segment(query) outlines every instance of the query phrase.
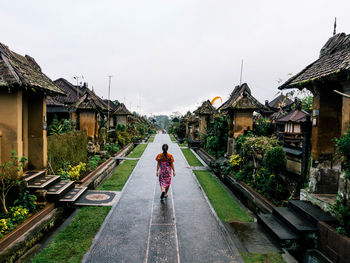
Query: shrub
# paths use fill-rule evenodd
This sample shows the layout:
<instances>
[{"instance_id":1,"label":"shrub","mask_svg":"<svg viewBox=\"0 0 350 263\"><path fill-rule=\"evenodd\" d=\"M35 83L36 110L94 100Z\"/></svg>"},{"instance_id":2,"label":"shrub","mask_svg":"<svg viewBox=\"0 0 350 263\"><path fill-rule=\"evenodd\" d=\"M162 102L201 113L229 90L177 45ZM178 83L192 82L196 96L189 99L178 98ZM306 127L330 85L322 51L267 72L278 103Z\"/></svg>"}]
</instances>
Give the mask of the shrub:
<instances>
[{"instance_id":1,"label":"shrub","mask_svg":"<svg viewBox=\"0 0 350 263\"><path fill-rule=\"evenodd\" d=\"M63 119L59 121L57 118L57 116L56 115L52 122L48 127L49 136L50 135L58 135L70 132L74 130L74 124L72 120L67 119Z\"/></svg>"},{"instance_id":2,"label":"shrub","mask_svg":"<svg viewBox=\"0 0 350 263\"><path fill-rule=\"evenodd\" d=\"M36 208L36 203L37 197L34 195L30 194L28 190L23 190L25 191L21 192L19 198L14 201L14 205L18 206L22 206L24 208L28 209L28 211L34 211Z\"/></svg>"},{"instance_id":3,"label":"shrub","mask_svg":"<svg viewBox=\"0 0 350 263\"><path fill-rule=\"evenodd\" d=\"M264 156L263 163L264 166L268 171L277 175L283 170L285 169L286 163L286 154L282 147L281 146L277 146L268 150Z\"/></svg>"},{"instance_id":4,"label":"shrub","mask_svg":"<svg viewBox=\"0 0 350 263\"><path fill-rule=\"evenodd\" d=\"M71 180L75 181L79 180L80 176L84 173L86 172L86 163L84 163L80 162L78 165L71 167L73 166L69 166L70 170L68 171L68 175Z\"/></svg>"},{"instance_id":5,"label":"shrub","mask_svg":"<svg viewBox=\"0 0 350 263\"><path fill-rule=\"evenodd\" d=\"M212 153L216 158L224 156L225 152L226 152L227 142L228 125L227 118L228 117L224 116L219 119L215 119L214 122L209 124L209 129L208 127L207 133L204 138L205 142L205 148L211 155Z\"/></svg>"},{"instance_id":6,"label":"shrub","mask_svg":"<svg viewBox=\"0 0 350 263\"><path fill-rule=\"evenodd\" d=\"M48 161L51 166L54 173L57 173L60 168L62 168L62 164L68 160L73 167L81 162L86 162L88 153L87 148L88 142L88 138L85 131L77 131L60 135L53 135L48 137L47 142Z\"/></svg>"},{"instance_id":7,"label":"shrub","mask_svg":"<svg viewBox=\"0 0 350 263\"><path fill-rule=\"evenodd\" d=\"M29 213L28 209L24 208L21 206L15 206L10 209L12 222L19 223L24 221Z\"/></svg>"},{"instance_id":8,"label":"shrub","mask_svg":"<svg viewBox=\"0 0 350 263\"><path fill-rule=\"evenodd\" d=\"M272 134L272 132L271 123L262 118L260 118L255 124L252 133L256 136L268 136Z\"/></svg>"},{"instance_id":9,"label":"shrub","mask_svg":"<svg viewBox=\"0 0 350 263\"><path fill-rule=\"evenodd\" d=\"M0 232L3 233L7 231L9 229L8 224L8 219L3 219L5 218L1 219L0 220Z\"/></svg>"},{"instance_id":10,"label":"shrub","mask_svg":"<svg viewBox=\"0 0 350 263\"><path fill-rule=\"evenodd\" d=\"M97 168L99 163L100 163L101 159L99 155L95 155L88 161L87 168L89 172L91 172Z\"/></svg>"},{"instance_id":11,"label":"shrub","mask_svg":"<svg viewBox=\"0 0 350 263\"><path fill-rule=\"evenodd\" d=\"M7 203L7 196L10 190L16 186L20 185L21 182L20 179L23 173L22 171L24 162L27 160L25 157L20 158L17 156L15 151L11 151L11 159L6 163L0 164L0 199L2 204L2 208L5 214L8 214Z\"/></svg>"}]
</instances>

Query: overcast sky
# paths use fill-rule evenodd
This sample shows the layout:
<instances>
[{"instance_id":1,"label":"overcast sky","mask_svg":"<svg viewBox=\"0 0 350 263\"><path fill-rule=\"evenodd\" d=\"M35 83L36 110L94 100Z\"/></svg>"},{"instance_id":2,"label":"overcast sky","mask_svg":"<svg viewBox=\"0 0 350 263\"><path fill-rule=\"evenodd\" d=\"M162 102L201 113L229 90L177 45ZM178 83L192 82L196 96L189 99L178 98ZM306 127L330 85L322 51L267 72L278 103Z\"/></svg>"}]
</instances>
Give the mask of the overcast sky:
<instances>
[{"instance_id":1,"label":"overcast sky","mask_svg":"<svg viewBox=\"0 0 350 263\"><path fill-rule=\"evenodd\" d=\"M144 114L170 114L176 110L184 113L188 110L193 110L204 100L219 96L226 100L235 85L239 84L241 59L244 60L243 81L248 83L254 96L263 103L266 99L272 100L277 92L278 79L286 80L288 73L297 73L318 57L319 51L326 41L332 36L334 17L337 17L337 32L350 33L350 1L308 0L280 1L196 0L159 0L91 1L85 0L61 1L30 1L2 1L0 12L1 36L0 41L14 51L22 55L27 54L35 58L44 72L53 80L62 77L75 84L74 75L82 76L99 96L106 98L108 93L108 75L113 75L111 87L111 98L126 102L127 107Z\"/></svg>"}]
</instances>

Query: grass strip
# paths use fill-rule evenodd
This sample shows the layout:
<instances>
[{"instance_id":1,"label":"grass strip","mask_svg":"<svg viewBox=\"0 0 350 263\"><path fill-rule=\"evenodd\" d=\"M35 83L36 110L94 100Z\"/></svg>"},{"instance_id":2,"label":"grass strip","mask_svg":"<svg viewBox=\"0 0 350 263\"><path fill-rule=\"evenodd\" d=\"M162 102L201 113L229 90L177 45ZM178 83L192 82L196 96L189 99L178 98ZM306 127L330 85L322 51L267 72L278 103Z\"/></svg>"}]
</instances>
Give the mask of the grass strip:
<instances>
[{"instance_id":1,"label":"grass strip","mask_svg":"<svg viewBox=\"0 0 350 263\"><path fill-rule=\"evenodd\" d=\"M150 143L154 142L155 136L156 135L152 135L148 141L148 143Z\"/></svg>"},{"instance_id":2,"label":"grass strip","mask_svg":"<svg viewBox=\"0 0 350 263\"><path fill-rule=\"evenodd\" d=\"M62 262L75 263L81 262L84 255L91 245L93 239L99 229L110 209L110 207L82 207L69 225L56 235L47 248L46 248L31 261L34 263L60 263Z\"/></svg>"},{"instance_id":3,"label":"grass strip","mask_svg":"<svg viewBox=\"0 0 350 263\"><path fill-rule=\"evenodd\" d=\"M115 171L110 178L107 179L102 185L98 187L98 190L106 190L117 191L121 191L123 187L128 179L131 173L135 167L138 161L136 160L125 160Z\"/></svg>"},{"instance_id":4,"label":"grass strip","mask_svg":"<svg viewBox=\"0 0 350 263\"><path fill-rule=\"evenodd\" d=\"M133 158L140 158L142 155L147 146L147 144L138 144L128 156L128 157Z\"/></svg>"},{"instance_id":5,"label":"grass strip","mask_svg":"<svg viewBox=\"0 0 350 263\"><path fill-rule=\"evenodd\" d=\"M210 171L203 170L205 171L193 171L196 176L218 216L222 221L227 222L237 221L244 222L252 222L253 218L250 217L247 212L242 209L233 198L221 184L216 177L213 176Z\"/></svg>"},{"instance_id":6,"label":"grass strip","mask_svg":"<svg viewBox=\"0 0 350 263\"><path fill-rule=\"evenodd\" d=\"M56 235L49 245L39 254L34 258L32 262L37 263L47 263L66 262L70 263L81 262L84 255L91 245L93 239L102 224L110 209L110 207L83 207L78 212L69 225ZM125 160L116 170L109 179L108 179L97 189L102 190L108 190L121 191L137 163L137 160ZM139 144L133 151L132 156L136 156L135 158L141 156L147 145L143 144Z\"/></svg>"},{"instance_id":7,"label":"grass strip","mask_svg":"<svg viewBox=\"0 0 350 263\"><path fill-rule=\"evenodd\" d=\"M176 142L176 140L173 134L169 134L170 138L172 142Z\"/></svg>"},{"instance_id":8,"label":"grass strip","mask_svg":"<svg viewBox=\"0 0 350 263\"><path fill-rule=\"evenodd\" d=\"M187 148L183 149L181 149L186 159L190 166L203 166L203 165L192 152L191 149Z\"/></svg>"},{"instance_id":9,"label":"grass strip","mask_svg":"<svg viewBox=\"0 0 350 263\"><path fill-rule=\"evenodd\" d=\"M285 263L285 262L281 255L277 253L268 253L264 254L252 253L241 253L241 255L245 263Z\"/></svg>"}]
</instances>

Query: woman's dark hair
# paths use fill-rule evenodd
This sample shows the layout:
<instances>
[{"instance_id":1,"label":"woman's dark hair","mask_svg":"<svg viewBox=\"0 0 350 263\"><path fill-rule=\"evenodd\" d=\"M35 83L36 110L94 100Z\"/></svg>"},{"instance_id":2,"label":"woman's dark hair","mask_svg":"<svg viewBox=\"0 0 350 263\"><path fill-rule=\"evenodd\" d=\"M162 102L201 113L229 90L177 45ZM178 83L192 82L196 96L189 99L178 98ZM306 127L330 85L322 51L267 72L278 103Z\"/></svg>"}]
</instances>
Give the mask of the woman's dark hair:
<instances>
[{"instance_id":1,"label":"woman's dark hair","mask_svg":"<svg viewBox=\"0 0 350 263\"><path fill-rule=\"evenodd\" d=\"M164 157L167 158L168 145L167 144L163 144L162 147Z\"/></svg>"}]
</instances>

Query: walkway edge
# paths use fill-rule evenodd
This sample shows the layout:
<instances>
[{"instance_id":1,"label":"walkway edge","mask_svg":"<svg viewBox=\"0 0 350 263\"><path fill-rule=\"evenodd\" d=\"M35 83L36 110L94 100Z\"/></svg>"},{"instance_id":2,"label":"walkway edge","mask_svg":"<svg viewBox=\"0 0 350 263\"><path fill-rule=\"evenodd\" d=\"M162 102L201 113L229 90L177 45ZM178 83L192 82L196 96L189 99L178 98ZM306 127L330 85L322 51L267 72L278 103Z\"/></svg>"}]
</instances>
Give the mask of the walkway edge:
<instances>
[{"instance_id":1,"label":"walkway edge","mask_svg":"<svg viewBox=\"0 0 350 263\"><path fill-rule=\"evenodd\" d=\"M128 179L124 185L122 190L118 196L115 202L107 215L104 220L104 221L99 230L95 236L89 249L85 254L81 262L83 263L87 261L87 260L90 255L92 249L96 244L96 243L100 236L103 229L107 223L109 218L111 217L113 212L116 208L119 203L119 202L125 191L124 190L129 183L134 174L134 172L142 159L143 159L144 154L141 155L143 156L141 156L133 170ZM147 144L147 146L144 151L144 152L147 150L148 146Z\"/></svg>"},{"instance_id":2,"label":"walkway edge","mask_svg":"<svg viewBox=\"0 0 350 263\"><path fill-rule=\"evenodd\" d=\"M194 179L201 191L211 211L219 226L221 231L222 231L224 239L225 239L231 251L235 256L236 262L244 263L244 262L240 254L234 241L230 236L229 232L228 231L225 227L222 222L217 215L208 198L200 183L199 182L192 169L191 170L191 174L194 178ZM190 167L190 166L181 150L182 156L185 161L186 164ZM198 160L201 161L200 157L196 157L200 159Z\"/></svg>"}]
</instances>

